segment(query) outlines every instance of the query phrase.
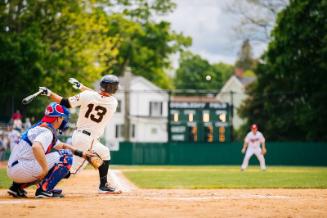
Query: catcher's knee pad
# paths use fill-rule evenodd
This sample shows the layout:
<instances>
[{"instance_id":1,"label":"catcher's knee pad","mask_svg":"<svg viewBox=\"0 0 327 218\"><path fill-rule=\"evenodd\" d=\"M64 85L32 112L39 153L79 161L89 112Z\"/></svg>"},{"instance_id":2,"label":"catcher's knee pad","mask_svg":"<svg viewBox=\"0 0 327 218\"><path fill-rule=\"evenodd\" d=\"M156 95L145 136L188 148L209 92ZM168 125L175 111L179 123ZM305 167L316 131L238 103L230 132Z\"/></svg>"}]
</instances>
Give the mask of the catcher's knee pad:
<instances>
[{"instance_id":1,"label":"catcher's knee pad","mask_svg":"<svg viewBox=\"0 0 327 218\"><path fill-rule=\"evenodd\" d=\"M64 178L68 175L69 175L69 168L64 164L60 162L61 163L56 163L53 168L51 168L46 177L40 182L40 186L41 186L43 190L47 191L51 191L59 182L61 180Z\"/></svg>"},{"instance_id":2,"label":"catcher's knee pad","mask_svg":"<svg viewBox=\"0 0 327 218\"><path fill-rule=\"evenodd\" d=\"M55 164L49 171L46 177L40 182L40 185L44 191L51 191L58 184L60 180L69 176L72 163L73 160L71 151L70 153L64 150L62 150L58 153L60 153L60 162Z\"/></svg>"}]
</instances>

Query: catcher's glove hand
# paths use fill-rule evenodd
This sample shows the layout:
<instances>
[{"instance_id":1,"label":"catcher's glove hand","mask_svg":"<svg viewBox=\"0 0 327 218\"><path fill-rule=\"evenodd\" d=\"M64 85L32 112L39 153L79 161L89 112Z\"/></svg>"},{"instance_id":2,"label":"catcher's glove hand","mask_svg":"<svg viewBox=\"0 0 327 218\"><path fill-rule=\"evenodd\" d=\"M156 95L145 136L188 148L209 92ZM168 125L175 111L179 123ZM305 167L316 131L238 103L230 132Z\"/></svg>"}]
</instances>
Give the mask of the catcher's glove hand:
<instances>
[{"instance_id":1,"label":"catcher's glove hand","mask_svg":"<svg viewBox=\"0 0 327 218\"><path fill-rule=\"evenodd\" d=\"M98 169L103 163L103 161L99 155L94 151L88 151L93 155L88 155L86 156L86 160L96 169Z\"/></svg>"}]
</instances>

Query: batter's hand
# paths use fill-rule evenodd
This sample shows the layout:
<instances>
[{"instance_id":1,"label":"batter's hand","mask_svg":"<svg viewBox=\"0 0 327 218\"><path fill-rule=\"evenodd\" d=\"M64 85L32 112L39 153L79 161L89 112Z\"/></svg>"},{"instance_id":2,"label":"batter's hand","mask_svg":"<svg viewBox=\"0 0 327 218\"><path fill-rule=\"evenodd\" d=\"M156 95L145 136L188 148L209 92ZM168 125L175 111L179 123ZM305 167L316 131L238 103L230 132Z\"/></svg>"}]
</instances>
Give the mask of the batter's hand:
<instances>
[{"instance_id":1,"label":"batter's hand","mask_svg":"<svg viewBox=\"0 0 327 218\"><path fill-rule=\"evenodd\" d=\"M77 80L74 78L70 78L69 80L69 84L70 82L73 86L73 88L77 89L81 89L83 85Z\"/></svg>"},{"instance_id":2,"label":"batter's hand","mask_svg":"<svg viewBox=\"0 0 327 218\"><path fill-rule=\"evenodd\" d=\"M51 94L51 90L45 87L39 87L39 91L42 91L41 95L43 95L50 96Z\"/></svg>"},{"instance_id":3,"label":"batter's hand","mask_svg":"<svg viewBox=\"0 0 327 218\"><path fill-rule=\"evenodd\" d=\"M244 154L246 150L245 148L242 148L241 153Z\"/></svg>"},{"instance_id":4,"label":"batter's hand","mask_svg":"<svg viewBox=\"0 0 327 218\"><path fill-rule=\"evenodd\" d=\"M93 157L97 156L96 155L93 151L91 151L87 150L89 151L84 151L83 154L83 158L86 159Z\"/></svg>"}]
</instances>

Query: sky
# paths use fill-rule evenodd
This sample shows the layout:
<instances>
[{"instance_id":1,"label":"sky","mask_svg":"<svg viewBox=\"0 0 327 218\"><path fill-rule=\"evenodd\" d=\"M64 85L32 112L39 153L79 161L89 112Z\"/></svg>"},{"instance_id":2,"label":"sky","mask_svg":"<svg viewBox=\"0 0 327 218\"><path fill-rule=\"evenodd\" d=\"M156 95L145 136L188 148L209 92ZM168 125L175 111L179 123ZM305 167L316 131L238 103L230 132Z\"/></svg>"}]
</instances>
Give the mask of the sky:
<instances>
[{"instance_id":1,"label":"sky","mask_svg":"<svg viewBox=\"0 0 327 218\"><path fill-rule=\"evenodd\" d=\"M234 28L238 22L238 17L226 11L226 5L229 0L173 0L178 5L174 12L164 18L166 20L171 22L172 29L178 32L182 32L184 35L191 36L193 40L193 43L190 49L193 52L200 55L211 63L223 62L225 63L234 64L242 42L237 37ZM252 44L254 57L259 57L263 52L266 47L266 44Z\"/></svg>"}]
</instances>

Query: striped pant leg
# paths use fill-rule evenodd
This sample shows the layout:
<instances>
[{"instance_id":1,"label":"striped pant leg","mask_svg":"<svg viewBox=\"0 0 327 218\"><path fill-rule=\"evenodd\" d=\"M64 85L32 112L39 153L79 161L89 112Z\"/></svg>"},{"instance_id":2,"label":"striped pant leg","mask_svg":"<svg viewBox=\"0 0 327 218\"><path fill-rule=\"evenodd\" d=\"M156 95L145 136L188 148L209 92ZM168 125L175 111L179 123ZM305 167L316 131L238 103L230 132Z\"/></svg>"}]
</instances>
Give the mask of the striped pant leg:
<instances>
[{"instance_id":1,"label":"striped pant leg","mask_svg":"<svg viewBox=\"0 0 327 218\"><path fill-rule=\"evenodd\" d=\"M28 183L33 182L37 180L37 176L40 175L41 171L41 167L37 161L35 160L18 160L18 164L17 164L12 167L8 167L8 175L14 182L19 183ZM46 154L46 159L48 167L49 171L55 164L60 162L60 156L58 152L51 152L53 153Z\"/></svg>"}]
</instances>

